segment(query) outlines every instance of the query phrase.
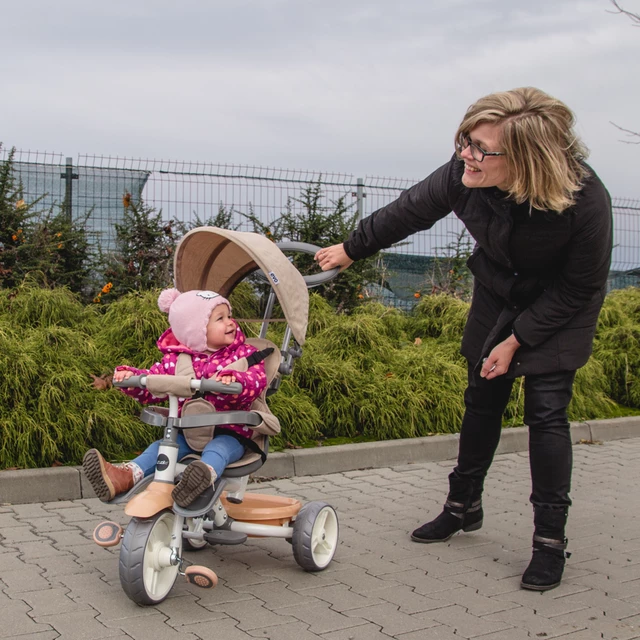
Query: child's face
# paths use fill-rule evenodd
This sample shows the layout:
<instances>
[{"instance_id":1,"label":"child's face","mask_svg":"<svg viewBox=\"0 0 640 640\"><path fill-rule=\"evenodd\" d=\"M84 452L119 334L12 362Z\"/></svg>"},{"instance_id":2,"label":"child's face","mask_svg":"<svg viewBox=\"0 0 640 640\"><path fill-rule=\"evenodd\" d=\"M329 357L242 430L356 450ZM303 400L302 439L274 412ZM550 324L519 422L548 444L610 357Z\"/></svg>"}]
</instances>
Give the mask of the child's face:
<instances>
[{"instance_id":1,"label":"child's face","mask_svg":"<svg viewBox=\"0 0 640 640\"><path fill-rule=\"evenodd\" d=\"M214 308L207 326L207 345L210 350L215 351L233 343L236 333L236 325L231 317L229 307L225 304L220 304Z\"/></svg>"}]
</instances>

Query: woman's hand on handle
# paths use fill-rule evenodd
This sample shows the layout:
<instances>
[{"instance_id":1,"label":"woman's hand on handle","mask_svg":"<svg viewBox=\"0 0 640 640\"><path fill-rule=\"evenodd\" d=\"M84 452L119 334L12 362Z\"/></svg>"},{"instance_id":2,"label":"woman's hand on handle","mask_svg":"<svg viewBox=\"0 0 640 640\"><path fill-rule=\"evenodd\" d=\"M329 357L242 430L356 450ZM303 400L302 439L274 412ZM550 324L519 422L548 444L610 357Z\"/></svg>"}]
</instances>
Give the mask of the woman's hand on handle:
<instances>
[{"instance_id":1,"label":"woman's hand on handle","mask_svg":"<svg viewBox=\"0 0 640 640\"><path fill-rule=\"evenodd\" d=\"M334 268L339 267L341 271L350 266L354 261L348 257L344 249L344 244L338 244L320 249L315 255L314 258L318 263L322 270L326 271Z\"/></svg>"}]
</instances>

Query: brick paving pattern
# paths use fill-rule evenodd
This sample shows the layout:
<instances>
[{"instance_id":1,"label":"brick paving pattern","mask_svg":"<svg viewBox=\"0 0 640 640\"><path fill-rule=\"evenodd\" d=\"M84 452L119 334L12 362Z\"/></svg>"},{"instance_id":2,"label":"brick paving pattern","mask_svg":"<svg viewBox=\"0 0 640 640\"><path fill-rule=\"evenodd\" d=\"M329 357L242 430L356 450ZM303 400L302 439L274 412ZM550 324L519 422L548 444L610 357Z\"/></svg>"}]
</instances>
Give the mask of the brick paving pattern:
<instances>
[{"instance_id":1,"label":"brick paving pattern","mask_svg":"<svg viewBox=\"0 0 640 640\"><path fill-rule=\"evenodd\" d=\"M334 562L322 573L304 573L294 561L290 545L285 540L252 540L241 546L208 548L186 556L215 570L221 581L215 590L199 590L179 577L170 597L156 607L138 607L126 598L118 579L118 549L100 549L90 540L94 526L105 517L126 523L122 508L105 505L96 499L0 506L0 637L21 640L124 640L246 640L258 638L269 640L459 640L464 637L497 640L540 638L629 640L640 637L640 536L636 507L640 509L640 438L575 447L574 500L568 530L571 552L562 586L545 594L520 590L520 577L529 560L532 528L527 454L497 455L487 482L484 527L478 532L454 536L447 544L413 544L407 533L440 510L452 462L427 463L272 481L252 485L251 490L327 502L337 509L341 525L340 543Z\"/></svg>"}]
</instances>

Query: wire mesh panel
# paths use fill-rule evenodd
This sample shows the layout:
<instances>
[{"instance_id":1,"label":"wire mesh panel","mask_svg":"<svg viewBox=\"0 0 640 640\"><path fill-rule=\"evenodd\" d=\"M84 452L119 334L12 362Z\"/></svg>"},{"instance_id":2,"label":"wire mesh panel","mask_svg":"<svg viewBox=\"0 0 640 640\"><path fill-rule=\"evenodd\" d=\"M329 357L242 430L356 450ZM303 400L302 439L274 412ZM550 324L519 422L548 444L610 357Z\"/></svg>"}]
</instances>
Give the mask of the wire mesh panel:
<instances>
[{"instance_id":1,"label":"wire mesh panel","mask_svg":"<svg viewBox=\"0 0 640 640\"><path fill-rule=\"evenodd\" d=\"M407 179L368 176L362 179L346 174L237 165L121 158L108 156L81 155L75 164L60 154L25 151L17 151L14 158L14 171L28 201L41 198L39 206L43 211L66 206L74 219L81 219L88 214L87 227L93 240L106 250L113 248L116 224L122 221L126 209L123 200L143 201L161 213L164 219L177 221L188 226L210 223L222 210L230 218L230 228L252 231L254 226L249 217L253 216L268 228L285 212L305 216L306 210L300 198L309 187L319 186L322 195L320 205L328 211L335 211L335 203L342 198L347 210L365 216L393 201L415 182ZM453 256L459 249L464 227L452 213L434 225L432 229L414 235L385 252L395 269L392 280L398 283L398 295L407 295L420 284L420 270L432 264L428 258ZM614 225L615 243L610 281L611 288L638 284L640 276L640 200L614 199ZM3 148L1 157L6 160L9 152ZM406 257L392 260L391 256Z\"/></svg>"},{"instance_id":2,"label":"wire mesh panel","mask_svg":"<svg viewBox=\"0 0 640 640\"><path fill-rule=\"evenodd\" d=\"M125 208L124 203L128 200L138 203L149 175L146 171L116 168L110 169L88 166L77 166L78 182L74 197L74 214L78 216L89 214L86 225L91 234L105 251L114 249L115 233L115 224L123 222Z\"/></svg>"},{"instance_id":3,"label":"wire mesh panel","mask_svg":"<svg viewBox=\"0 0 640 640\"><path fill-rule=\"evenodd\" d=\"M640 268L640 201L627 199L613 198L614 227L614 246L612 260L612 270L621 271L628 271Z\"/></svg>"},{"instance_id":4,"label":"wire mesh panel","mask_svg":"<svg viewBox=\"0 0 640 640\"><path fill-rule=\"evenodd\" d=\"M66 210L72 219L82 221L88 232L89 241L105 250L112 249L115 237L115 224L122 222L124 213L123 198L127 194L135 201L139 199L149 175L146 171L125 168L93 166L87 162L75 165L60 154L29 152L16 152L13 165L16 181L23 193L23 197L30 202L38 200L37 210L54 213ZM5 150L5 160L8 154Z\"/></svg>"},{"instance_id":5,"label":"wire mesh panel","mask_svg":"<svg viewBox=\"0 0 640 640\"><path fill-rule=\"evenodd\" d=\"M163 217L188 224L196 221L205 222L216 217L221 208L228 213L232 213L232 226L240 230L254 230L248 216L253 215L266 225L270 224L289 208L293 212L303 213L304 206L298 201L303 190L318 183L322 185L323 201L322 205L331 209L332 203L343 197L349 205L354 177L346 174L324 174L319 172L268 168L262 167L169 161L139 160L102 157L100 161L102 166L124 168L134 171L144 171L148 176L142 195L146 204L162 211Z\"/></svg>"},{"instance_id":6,"label":"wire mesh panel","mask_svg":"<svg viewBox=\"0 0 640 640\"><path fill-rule=\"evenodd\" d=\"M50 210L64 201L64 184L60 178L60 174L64 164L64 160L61 154L44 152L20 151L15 153L14 160L14 176L16 180L16 185L22 192L24 199L30 202L39 199L38 209ZM3 160L7 159L10 152L3 148Z\"/></svg>"}]
</instances>

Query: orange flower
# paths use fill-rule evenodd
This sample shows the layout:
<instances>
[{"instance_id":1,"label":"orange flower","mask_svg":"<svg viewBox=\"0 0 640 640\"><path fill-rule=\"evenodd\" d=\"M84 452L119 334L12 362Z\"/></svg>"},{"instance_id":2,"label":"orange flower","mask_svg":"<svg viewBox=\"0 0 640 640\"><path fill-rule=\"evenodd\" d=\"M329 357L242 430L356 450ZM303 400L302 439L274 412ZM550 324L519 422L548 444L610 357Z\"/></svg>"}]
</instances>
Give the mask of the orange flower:
<instances>
[{"instance_id":1,"label":"orange flower","mask_svg":"<svg viewBox=\"0 0 640 640\"><path fill-rule=\"evenodd\" d=\"M419 299L421 297L421 293L419 292L415 292L414 294L414 298Z\"/></svg>"},{"instance_id":2,"label":"orange flower","mask_svg":"<svg viewBox=\"0 0 640 640\"><path fill-rule=\"evenodd\" d=\"M365 298L364 297L364 295L362 294L358 294L358 298L361 299Z\"/></svg>"},{"instance_id":3,"label":"orange flower","mask_svg":"<svg viewBox=\"0 0 640 640\"><path fill-rule=\"evenodd\" d=\"M18 239L16 234L13 234L12 236L12 240L14 241L18 241L16 240Z\"/></svg>"},{"instance_id":4,"label":"orange flower","mask_svg":"<svg viewBox=\"0 0 640 640\"><path fill-rule=\"evenodd\" d=\"M63 243L58 243L57 248L59 249L63 248Z\"/></svg>"},{"instance_id":5,"label":"orange flower","mask_svg":"<svg viewBox=\"0 0 640 640\"><path fill-rule=\"evenodd\" d=\"M63 235L61 234L63 233L59 232L55 234L55 237L59 238Z\"/></svg>"},{"instance_id":6,"label":"orange flower","mask_svg":"<svg viewBox=\"0 0 640 640\"><path fill-rule=\"evenodd\" d=\"M107 282L102 289L102 293L107 294L109 293L113 286L114 285L110 282Z\"/></svg>"},{"instance_id":7,"label":"orange flower","mask_svg":"<svg viewBox=\"0 0 640 640\"><path fill-rule=\"evenodd\" d=\"M26 206L26 205L23 199L21 199L17 201L15 206L17 210L21 210L25 208Z\"/></svg>"}]
</instances>

